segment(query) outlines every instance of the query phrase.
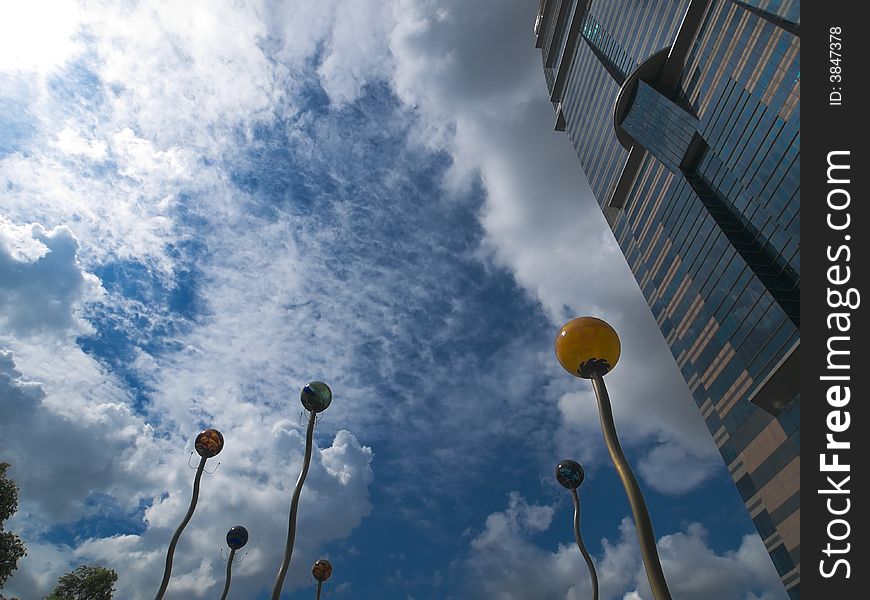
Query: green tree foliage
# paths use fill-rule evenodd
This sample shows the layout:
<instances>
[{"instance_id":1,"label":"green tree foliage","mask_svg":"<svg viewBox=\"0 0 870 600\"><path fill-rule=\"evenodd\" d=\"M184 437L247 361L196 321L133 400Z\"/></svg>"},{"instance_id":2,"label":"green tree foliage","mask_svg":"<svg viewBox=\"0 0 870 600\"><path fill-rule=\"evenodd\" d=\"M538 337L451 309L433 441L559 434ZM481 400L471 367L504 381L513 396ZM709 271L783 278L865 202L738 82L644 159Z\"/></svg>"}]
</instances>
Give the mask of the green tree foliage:
<instances>
[{"instance_id":1,"label":"green tree foliage","mask_svg":"<svg viewBox=\"0 0 870 600\"><path fill-rule=\"evenodd\" d=\"M75 570L60 577L56 589L42 600L111 600L114 592L114 585L118 578L117 573L113 570L98 566L80 566Z\"/></svg>"},{"instance_id":2,"label":"green tree foliage","mask_svg":"<svg viewBox=\"0 0 870 600\"><path fill-rule=\"evenodd\" d=\"M0 461L0 589L4 585L7 579L18 566L18 560L26 554L26 549L19 536L4 530L4 523L18 508L18 489L14 481L6 477L6 471L10 464Z\"/></svg>"}]
</instances>

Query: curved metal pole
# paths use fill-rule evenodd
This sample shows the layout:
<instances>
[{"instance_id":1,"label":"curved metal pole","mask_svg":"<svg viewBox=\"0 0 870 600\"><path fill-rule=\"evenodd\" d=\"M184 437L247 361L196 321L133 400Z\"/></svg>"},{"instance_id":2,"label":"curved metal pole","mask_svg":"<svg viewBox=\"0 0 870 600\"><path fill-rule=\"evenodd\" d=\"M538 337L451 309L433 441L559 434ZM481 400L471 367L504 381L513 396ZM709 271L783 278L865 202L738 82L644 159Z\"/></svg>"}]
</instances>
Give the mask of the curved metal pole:
<instances>
[{"instance_id":1,"label":"curved metal pole","mask_svg":"<svg viewBox=\"0 0 870 600\"><path fill-rule=\"evenodd\" d=\"M171 574L173 559L176 547L182 532L191 518L197 503L199 492L201 479L207 458L202 456L194 478L192 498L187 512L183 520L176 530L171 540L168 548L163 578L159 589L154 600L161 600L166 592Z\"/></svg>"},{"instance_id":2,"label":"curved metal pole","mask_svg":"<svg viewBox=\"0 0 870 600\"><path fill-rule=\"evenodd\" d=\"M596 571L590 555L587 550L582 540L580 529L580 507L579 498L576 489L571 488L570 491L571 492L575 510L574 515L574 531L576 542L580 551L586 562L589 570L592 584L592 596L593 600L598 600L599 594L599 585Z\"/></svg>"},{"instance_id":3,"label":"curved metal pole","mask_svg":"<svg viewBox=\"0 0 870 600\"><path fill-rule=\"evenodd\" d=\"M282 564L272 591L271 600L279 600L280 594L292 555L295 541L298 504L304 482L308 472L312 453L313 437L316 415L315 411L310 411L306 435L305 450L302 469L298 478L291 500L288 528L288 535Z\"/></svg>"},{"instance_id":4,"label":"curved metal pole","mask_svg":"<svg viewBox=\"0 0 870 600\"><path fill-rule=\"evenodd\" d=\"M671 598L663 572L657 550L656 541L648 511L640 489L620 446L613 418L609 397L601 374L594 372L591 379L598 403L601 423L605 440L609 453L627 494L638 534L640 548L647 577L655 600L671 600Z\"/></svg>"},{"instance_id":5,"label":"curved metal pole","mask_svg":"<svg viewBox=\"0 0 870 600\"><path fill-rule=\"evenodd\" d=\"M316 600L320 600L321 596L321 591L323 583L324 582L318 581L316 591Z\"/></svg>"},{"instance_id":6,"label":"curved metal pole","mask_svg":"<svg viewBox=\"0 0 870 600\"><path fill-rule=\"evenodd\" d=\"M231 578L231 571L235 553L236 549L232 548L230 552L227 564L226 577L226 581L224 589L220 600L226 600L230 588Z\"/></svg>"}]
</instances>

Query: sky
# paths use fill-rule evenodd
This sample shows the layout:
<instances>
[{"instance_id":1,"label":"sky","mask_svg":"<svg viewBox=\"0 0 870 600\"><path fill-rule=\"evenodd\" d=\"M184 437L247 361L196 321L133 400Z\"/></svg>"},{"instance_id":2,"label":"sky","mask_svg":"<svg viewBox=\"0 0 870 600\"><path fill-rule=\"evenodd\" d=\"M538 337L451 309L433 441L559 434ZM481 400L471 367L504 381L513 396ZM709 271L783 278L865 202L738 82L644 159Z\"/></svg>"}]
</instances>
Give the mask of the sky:
<instances>
[{"instance_id":1,"label":"sky","mask_svg":"<svg viewBox=\"0 0 870 600\"><path fill-rule=\"evenodd\" d=\"M561 324L581 314L603 317L620 333L624 354L607 379L621 441L647 495L665 573L675 599L782 600L783 588L662 337L601 214L566 136L557 132L533 35L535 0L118 1L33 1L3 4L0 14L0 453L20 489L19 511L5 526L21 535L29 550L3 592L27 600L50 592L59 576L81 564L99 564L118 571L116 599L151 599L160 583L167 545L191 498L193 439L206 426L222 431L226 448L208 464L196 513L181 538L166 599L213 598L223 590L228 528L244 524L251 537L234 569L230 598L268 598L282 557L291 492L301 466L305 431L299 392L308 381L322 380L332 387L334 400L317 425L312 465L301 499L296 544L282 599L313 597L312 563L325 556L335 567L323 598L574 600L591 596L588 573L573 540L571 496L554 481L555 465L565 457L581 461L588 475L581 491L583 537L598 567L602 600L650 600L627 501L604 448L591 386L561 371L552 349Z\"/></svg>"}]
</instances>

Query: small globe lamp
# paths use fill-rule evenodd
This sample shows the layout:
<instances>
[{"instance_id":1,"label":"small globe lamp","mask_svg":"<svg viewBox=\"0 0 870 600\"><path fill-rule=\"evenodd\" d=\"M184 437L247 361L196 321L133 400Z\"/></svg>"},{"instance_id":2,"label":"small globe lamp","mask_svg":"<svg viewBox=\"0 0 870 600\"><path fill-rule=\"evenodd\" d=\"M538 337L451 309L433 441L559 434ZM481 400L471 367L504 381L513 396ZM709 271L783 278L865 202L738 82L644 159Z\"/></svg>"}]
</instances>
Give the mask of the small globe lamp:
<instances>
[{"instance_id":1,"label":"small globe lamp","mask_svg":"<svg viewBox=\"0 0 870 600\"><path fill-rule=\"evenodd\" d=\"M573 523L576 542L587 564L592 584L593 600L598 600L599 592L599 587L597 575L592 559L583 542L580 531L580 504L577 490L585 478L583 467L574 460L567 459L560 462L556 468L556 478L558 483L570 491L574 506L574 519Z\"/></svg>"},{"instance_id":2,"label":"small globe lamp","mask_svg":"<svg viewBox=\"0 0 870 600\"><path fill-rule=\"evenodd\" d=\"M332 399L332 392L327 384L319 381L312 381L303 387L300 398L302 406L308 413L308 421L303 464L291 498L288 527L288 534L283 559L272 591L271 600L279 600L280 595L294 548L297 523L298 505L303 485L309 469L313 445L313 437L317 414L325 410L330 406Z\"/></svg>"},{"instance_id":3,"label":"small globe lamp","mask_svg":"<svg viewBox=\"0 0 870 600\"><path fill-rule=\"evenodd\" d=\"M212 458L221 452L224 445L224 439L221 433L215 429L206 429L197 435L194 446L197 453L204 459Z\"/></svg>"},{"instance_id":4,"label":"small globe lamp","mask_svg":"<svg viewBox=\"0 0 870 600\"><path fill-rule=\"evenodd\" d=\"M645 569L655 600L671 600L657 550L655 537L647 508L639 486L621 448L614 423L611 405L603 377L615 367L619 359L621 347L617 333L607 322L594 317L580 317L567 322L556 336L555 351L560 364L573 376L591 380L597 401L601 426L608 451L626 492L635 522Z\"/></svg>"},{"instance_id":5,"label":"small globe lamp","mask_svg":"<svg viewBox=\"0 0 870 600\"><path fill-rule=\"evenodd\" d=\"M226 580L224 589L220 600L226 600L230 588L232 568L236 551L242 548L247 544L249 536L247 529L240 525L231 528L226 535L226 542L230 550L229 556L227 561Z\"/></svg>"},{"instance_id":6,"label":"small globe lamp","mask_svg":"<svg viewBox=\"0 0 870 600\"><path fill-rule=\"evenodd\" d=\"M301 402L304 408L308 411L319 413L327 409L331 403L332 399L332 394L331 390L327 384L319 381L313 381L303 387L300 397Z\"/></svg>"},{"instance_id":7,"label":"small globe lamp","mask_svg":"<svg viewBox=\"0 0 870 600\"><path fill-rule=\"evenodd\" d=\"M195 438L194 449L201 458L195 474L191 501L187 513L173 535L168 548L163 578L159 589L154 600L161 600L165 593L170 579L174 555L177 544L184 529L190 520L197 504L201 480L206 461L220 453L224 445L224 438L218 430L209 428L199 433Z\"/></svg>"},{"instance_id":8,"label":"small globe lamp","mask_svg":"<svg viewBox=\"0 0 870 600\"><path fill-rule=\"evenodd\" d=\"M331 577L332 573L332 565L327 559L320 559L314 562L312 569L312 574L317 582L316 595L316 600L320 600L322 587L323 583Z\"/></svg>"}]
</instances>

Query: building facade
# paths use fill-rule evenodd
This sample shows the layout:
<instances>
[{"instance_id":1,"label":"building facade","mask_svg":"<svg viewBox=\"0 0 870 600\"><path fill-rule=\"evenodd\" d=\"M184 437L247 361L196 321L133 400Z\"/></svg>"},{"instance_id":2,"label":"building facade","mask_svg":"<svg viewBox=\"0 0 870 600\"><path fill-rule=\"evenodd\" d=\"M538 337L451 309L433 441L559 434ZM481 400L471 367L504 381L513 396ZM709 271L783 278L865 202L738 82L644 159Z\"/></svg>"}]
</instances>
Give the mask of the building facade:
<instances>
[{"instance_id":1,"label":"building facade","mask_svg":"<svg viewBox=\"0 0 870 600\"><path fill-rule=\"evenodd\" d=\"M800 0L541 0L535 23L536 46L541 49L546 82L556 114L555 129L568 134L594 193L679 366L790 597L799 599L800 567L799 341L800 337L799 175L800 43Z\"/></svg>"}]
</instances>

